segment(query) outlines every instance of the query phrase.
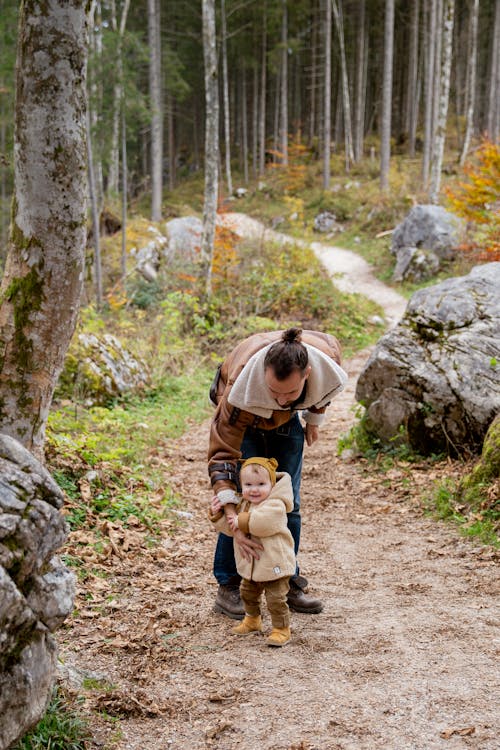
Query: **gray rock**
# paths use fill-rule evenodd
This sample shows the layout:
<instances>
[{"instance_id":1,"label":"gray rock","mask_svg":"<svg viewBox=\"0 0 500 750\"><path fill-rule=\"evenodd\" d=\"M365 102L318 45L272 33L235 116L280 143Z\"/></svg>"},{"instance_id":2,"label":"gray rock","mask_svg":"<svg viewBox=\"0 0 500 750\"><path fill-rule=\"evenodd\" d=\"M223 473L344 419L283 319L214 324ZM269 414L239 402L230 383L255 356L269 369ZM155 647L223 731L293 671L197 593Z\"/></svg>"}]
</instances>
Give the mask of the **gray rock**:
<instances>
[{"instance_id":1,"label":"gray rock","mask_svg":"<svg viewBox=\"0 0 500 750\"><path fill-rule=\"evenodd\" d=\"M165 229L168 241L168 244L164 252L166 259L170 261L177 259L193 263L199 260L200 251L203 228L202 221L196 217L192 216L172 219L165 224Z\"/></svg>"},{"instance_id":2,"label":"gray rock","mask_svg":"<svg viewBox=\"0 0 500 750\"><path fill-rule=\"evenodd\" d=\"M437 262L438 268L442 261L451 259L455 253L455 248L459 245L463 235L464 227L463 221L440 206L432 205L418 205L413 208L405 219L397 226L392 235L391 251L398 259L394 275L394 280L400 280L415 273L415 263L421 267L420 274L422 278L430 278L432 274L432 268ZM417 250L421 251L416 260L411 264ZM426 270L427 276L422 276L424 266Z\"/></svg>"},{"instance_id":3,"label":"gray rock","mask_svg":"<svg viewBox=\"0 0 500 750\"><path fill-rule=\"evenodd\" d=\"M406 280L415 283L427 280L435 276L441 265L439 258L432 250L419 249L415 247L405 247L398 252L396 265L393 274L393 281L399 281Z\"/></svg>"},{"instance_id":4,"label":"gray rock","mask_svg":"<svg viewBox=\"0 0 500 750\"><path fill-rule=\"evenodd\" d=\"M332 212L324 211L317 215L314 220L313 226L313 230L317 232L324 233L329 233L333 232L338 231L339 227L337 223L336 217Z\"/></svg>"},{"instance_id":5,"label":"gray rock","mask_svg":"<svg viewBox=\"0 0 500 750\"><path fill-rule=\"evenodd\" d=\"M64 620L73 607L74 577L53 554L63 544L68 532L67 525L59 510L63 502L63 495L46 469L20 444L11 437L0 434L0 572L0 750L4 750L29 730L43 715L54 684L57 652L55 642L51 634Z\"/></svg>"},{"instance_id":6,"label":"gray rock","mask_svg":"<svg viewBox=\"0 0 500 750\"><path fill-rule=\"evenodd\" d=\"M161 259L163 255L168 248L168 239L155 228L151 226L148 230L152 237L151 241L138 248L132 248L130 255L135 259L136 265L136 270L149 282L156 280L161 263Z\"/></svg>"},{"instance_id":7,"label":"gray rock","mask_svg":"<svg viewBox=\"0 0 500 750\"><path fill-rule=\"evenodd\" d=\"M467 276L452 279L414 293L400 323L379 341L358 380L356 398L366 406L367 428L384 443L404 442L423 454L447 451L453 454L471 454L479 451L489 425L500 409L500 368L496 363L499 351L500 309L500 262L475 267Z\"/></svg>"}]
</instances>

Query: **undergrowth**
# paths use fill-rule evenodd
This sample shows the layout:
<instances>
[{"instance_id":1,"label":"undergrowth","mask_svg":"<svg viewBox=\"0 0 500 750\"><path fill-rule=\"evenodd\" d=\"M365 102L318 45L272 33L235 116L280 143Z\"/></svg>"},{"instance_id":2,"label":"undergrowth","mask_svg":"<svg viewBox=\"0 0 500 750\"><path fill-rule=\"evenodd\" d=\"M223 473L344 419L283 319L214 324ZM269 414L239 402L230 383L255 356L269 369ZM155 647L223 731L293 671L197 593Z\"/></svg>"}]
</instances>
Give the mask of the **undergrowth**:
<instances>
[{"instance_id":1,"label":"undergrowth","mask_svg":"<svg viewBox=\"0 0 500 750\"><path fill-rule=\"evenodd\" d=\"M55 689L45 714L35 727L10 749L13 750L85 750L90 746L91 734L87 720L74 708L70 704L61 690Z\"/></svg>"}]
</instances>

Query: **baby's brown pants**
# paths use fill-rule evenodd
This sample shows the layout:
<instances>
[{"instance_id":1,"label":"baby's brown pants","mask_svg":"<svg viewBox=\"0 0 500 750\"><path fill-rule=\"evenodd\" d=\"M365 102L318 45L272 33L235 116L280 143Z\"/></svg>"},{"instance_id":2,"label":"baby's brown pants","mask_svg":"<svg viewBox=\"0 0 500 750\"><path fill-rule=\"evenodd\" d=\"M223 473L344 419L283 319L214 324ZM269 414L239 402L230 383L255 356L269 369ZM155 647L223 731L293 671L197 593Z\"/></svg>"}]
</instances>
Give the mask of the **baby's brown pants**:
<instances>
[{"instance_id":1,"label":"baby's brown pants","mask_svg":"<svg viewBox=\"0 0 500 750\"><path fill-rule=\"evenodd\" d=\"M290 626L290 614L287 602L287 594L289 590L289 576L272 581L258 582L246 579L242 579L240 586L240 594L245 606L245 612L251 616L256 616L261 614L261 598L262 592L264 592L273 627L282 628Z\"/></svg>"}]
</instances>

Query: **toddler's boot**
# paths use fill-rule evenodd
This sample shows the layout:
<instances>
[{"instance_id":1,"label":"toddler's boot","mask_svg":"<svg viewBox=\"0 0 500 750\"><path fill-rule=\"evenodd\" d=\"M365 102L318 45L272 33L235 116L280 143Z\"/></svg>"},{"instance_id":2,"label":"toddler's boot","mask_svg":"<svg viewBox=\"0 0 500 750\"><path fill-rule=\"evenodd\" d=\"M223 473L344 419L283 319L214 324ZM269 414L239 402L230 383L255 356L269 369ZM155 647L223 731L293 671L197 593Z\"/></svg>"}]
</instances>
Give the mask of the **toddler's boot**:
<instances>
[{"instance_id":1,"label":"toddler's boot","mask_svg":"<svg viewBox=\"0 0 500 750\"><path fill-rule=\"evenodd\" d=\"M244 635L248 634L252 632L258 632L262 631L262 622L261 615L252 616L245 614L245 616L241 623L233 628L232 627L232 632L239 635Z\"/></svg>"},{"instance_id":2,"label":"toddler's boot","mask_svg":"<svg viewBox=\"0 0 500 750\"><path fill-rule=\"evenodd\" d=\"M271 634L267 637L267 644L270 646L275 646L279 647L283 646L289 642L291 637L291 631L289 627L277 628L273 627Z\"/></svg>"}]
</instances>

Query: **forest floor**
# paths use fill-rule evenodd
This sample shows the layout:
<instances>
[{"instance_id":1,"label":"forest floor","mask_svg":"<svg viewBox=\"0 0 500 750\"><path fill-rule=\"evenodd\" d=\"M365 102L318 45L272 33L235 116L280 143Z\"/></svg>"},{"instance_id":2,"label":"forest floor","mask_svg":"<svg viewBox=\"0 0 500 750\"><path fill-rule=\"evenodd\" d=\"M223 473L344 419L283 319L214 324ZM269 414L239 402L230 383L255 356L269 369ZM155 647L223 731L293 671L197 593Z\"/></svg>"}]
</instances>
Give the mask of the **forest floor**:
<instances>
[{"instance_id":1,"label":"forest floor","mask_svg":"<svg viewBox=\"0 0 500 750\"><path fill-rule=\"evenodd\" d=\"M355 383L369 353L365 351L343 364L351 377L347 388L332 404L318 442L306 450L303 477L303 527L299 562L313 594L321 597L326 605L321 615L292 614L292 641L283 649L270 649L260 633L244 637L230 634L235 623L212 610L217 585L211 573L215 536L205 512L210 497L206 469L208 420L176 440L160 442L152 461L165 468L166 480L182 498L182 508L164 523L162 544L150 547L141 525L126 530L116 524L103 523L104 550L84 546L86 531L72 533L66 551L84 559L87 579L78 586L77 610L59 633L62 682L91 712L92 746L122 750L386 750L496 750L499 745L499 599L498 552L463 539L454 528L431 519L422 510L422 497L431 493L434 483L460 470L456 463L396 463L383 471L363 460L341 460L336 451L337 439L352 427ZM405 301L367 276L363 282L394 321L403 312ZM330 272L344 273L330 257ZM334 257L336 248L320 251ZM271 623L265 612L266 631Z\"/></svg>"}]
</instances>

